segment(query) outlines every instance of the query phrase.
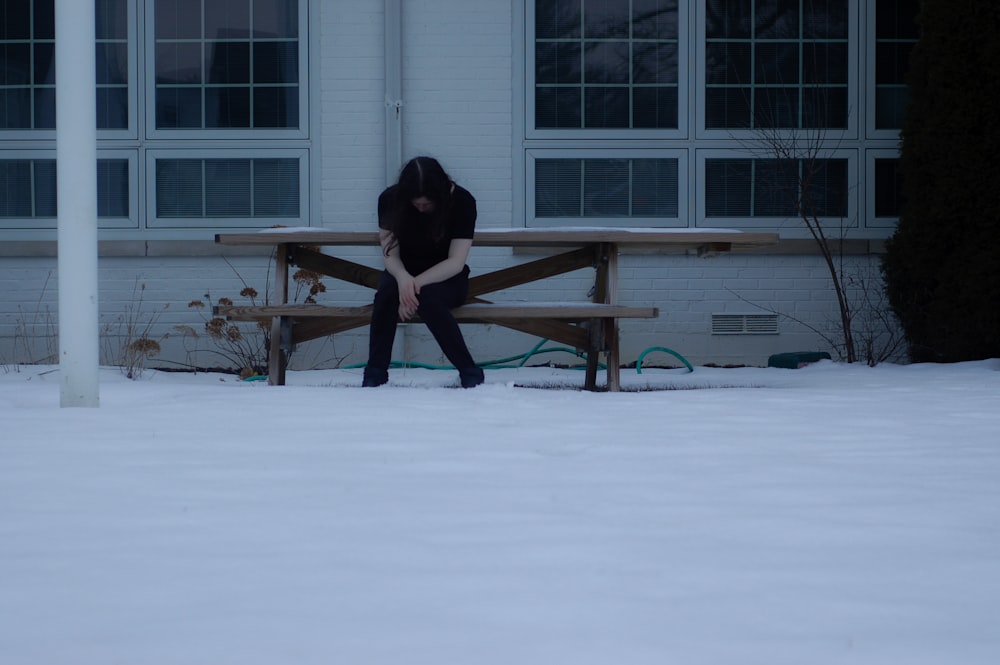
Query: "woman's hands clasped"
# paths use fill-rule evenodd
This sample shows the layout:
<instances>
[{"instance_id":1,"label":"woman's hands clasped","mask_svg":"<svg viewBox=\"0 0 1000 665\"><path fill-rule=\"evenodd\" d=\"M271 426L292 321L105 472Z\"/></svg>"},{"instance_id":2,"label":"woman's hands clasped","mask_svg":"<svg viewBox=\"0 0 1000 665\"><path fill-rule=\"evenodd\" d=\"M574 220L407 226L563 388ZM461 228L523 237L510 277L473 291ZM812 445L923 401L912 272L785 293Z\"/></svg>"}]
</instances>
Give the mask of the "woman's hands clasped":
<instances>
[{"instance_id":1,"label":"woman's hands clasped","mask_svg":"<svg viewBox=\"0 0 1000 665\"><path fill-rule=\"evenodd\" d=\"M415 278L410 277L407 279L397 280L399 291L399 308L398 312L400 321L407 321L411 319L416 315L419 304L419 293L420 287Z\"/></svg>"}]
</instances>

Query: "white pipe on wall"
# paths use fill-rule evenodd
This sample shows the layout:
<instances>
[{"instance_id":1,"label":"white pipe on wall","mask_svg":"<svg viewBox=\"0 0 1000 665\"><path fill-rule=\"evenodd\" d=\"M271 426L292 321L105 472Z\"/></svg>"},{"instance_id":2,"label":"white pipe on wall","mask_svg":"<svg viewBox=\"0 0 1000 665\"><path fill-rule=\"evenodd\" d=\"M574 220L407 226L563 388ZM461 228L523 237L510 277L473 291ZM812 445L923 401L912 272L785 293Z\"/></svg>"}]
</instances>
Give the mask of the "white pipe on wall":
<instances>
[{"instance_id":1,"label":"white pipe on wall","mask_svg":"<svg viewBox=\"0 0 1000 665\"><path fill-rule=\"evenodd\" d=\"M384 0L384 75L385 97L385 183L387 187L395 183L403 164L403 124L402 115L404 106L402 90L402 0ZM399 325L399 331L394 342L393 358L409 358L408 350L409 324Z\"/></svg>"},{"instance_id":2,"label":"white pipe on wall","mask_svg":"<svg viewBox=\"0 0 1000 665\"><path fill-rule=\"evenodd\" d=\"M55 0L56 120L57 157L59 360L61 380L60 406L99 407L98 369L99 363L96 136L95 16L94 3L77 0Z\"/></svg>"}]
</instances>

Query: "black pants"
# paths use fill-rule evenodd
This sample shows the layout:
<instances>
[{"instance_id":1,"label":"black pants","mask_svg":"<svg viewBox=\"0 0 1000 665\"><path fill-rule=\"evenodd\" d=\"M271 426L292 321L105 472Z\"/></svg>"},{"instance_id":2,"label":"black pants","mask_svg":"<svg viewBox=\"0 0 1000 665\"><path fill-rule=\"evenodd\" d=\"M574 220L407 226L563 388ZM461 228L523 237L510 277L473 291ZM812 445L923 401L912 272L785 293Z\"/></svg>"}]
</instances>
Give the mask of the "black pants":
<instances>
[{"instance_id":1,"label":"black pants","mask_svg":"<svg viewBox=\"0 0 1000 665\"><path fill-rule=\"evenodd\" d=\"M447 358L459 371L464 381L467 377L482 376L482 370L476 366L462 335L459 326L450 310L464 303L468 294L469 269L467 265L461 272L445 281L421 287L417 315L423 320ZM370 329L368 369L379 373L388 371L398 320L399 296L397 280L387 271L382 272L375 297Z\"/></svg>"}]
</instances>

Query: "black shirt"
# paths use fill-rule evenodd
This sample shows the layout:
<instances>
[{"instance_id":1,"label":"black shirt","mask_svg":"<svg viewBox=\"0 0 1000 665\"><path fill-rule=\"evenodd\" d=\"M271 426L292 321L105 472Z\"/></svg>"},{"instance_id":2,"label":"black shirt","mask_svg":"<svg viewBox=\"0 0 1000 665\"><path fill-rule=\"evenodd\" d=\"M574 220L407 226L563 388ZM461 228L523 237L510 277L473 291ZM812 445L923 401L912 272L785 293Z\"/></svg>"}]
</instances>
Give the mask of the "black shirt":
<instances>
[{"instance_id":1,"label":"black shirt","mask_svg":"<svg viewBox=\"0 0 1000 665\"><path fill-rule=\"evenodd\" d=\"M410 205L404 206L402 223L396 238L399 244L400 259L408 272L414 276L447 259L451 240L456 239L473 239L477 212L475 198L465 189L455 184L452 194L450 209L444 220L445 225L443 236L436 242L431 228L432 216L420 212ZM379 228L388 229L389 223L387 217L394 207L396 186L394 184L382 192L378 199Z\"/></svg>"}]
</instances>

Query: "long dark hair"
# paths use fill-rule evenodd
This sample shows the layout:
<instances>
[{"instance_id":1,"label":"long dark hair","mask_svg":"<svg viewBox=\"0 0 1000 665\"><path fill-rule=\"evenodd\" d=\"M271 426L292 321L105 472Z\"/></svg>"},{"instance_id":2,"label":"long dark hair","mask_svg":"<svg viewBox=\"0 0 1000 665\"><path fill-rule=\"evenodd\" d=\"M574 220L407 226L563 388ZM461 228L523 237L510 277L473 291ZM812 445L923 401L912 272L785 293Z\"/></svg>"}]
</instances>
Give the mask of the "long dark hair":
<instances>
[{"instance_id":1,"label":"long dark hair","mask_svg":"<svg viewBox=\"0 0 1000 665\"><path fill-rule=\"evenodd\" d=\"M430 227L433 239L438 243L444 237L448 219L451 213L453 184L449 176L438 161L431 157L419 156L412 159L402 168L394 193L394 199L387 216L388 228L394 237L386 249L386 253L397 244L401 233L405 233L404 226L408 217L412 215L414 210L411 200L425 197L434 204L434 210L427 214L431 217Z\"/></svg>"}]
</instances>

